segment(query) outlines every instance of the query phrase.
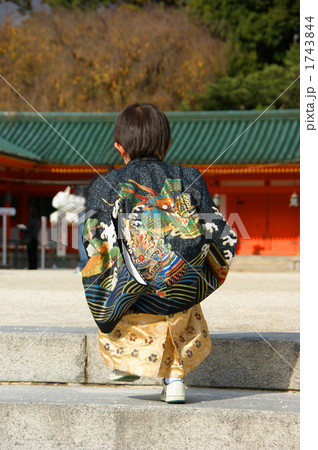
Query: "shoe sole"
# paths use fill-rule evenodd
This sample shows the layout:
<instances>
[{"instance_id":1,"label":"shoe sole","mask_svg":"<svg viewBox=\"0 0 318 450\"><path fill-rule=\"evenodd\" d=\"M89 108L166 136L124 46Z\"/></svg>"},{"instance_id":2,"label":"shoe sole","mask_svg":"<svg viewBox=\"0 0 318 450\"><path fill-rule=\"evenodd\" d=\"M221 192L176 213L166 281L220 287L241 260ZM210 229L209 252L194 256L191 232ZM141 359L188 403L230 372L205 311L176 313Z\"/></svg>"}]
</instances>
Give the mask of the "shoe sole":
<instances>
[{"instance_id":1,"label":"shoe sole","mask_svg":"<svg viewBox=\"0 0 318 450\"><path fill-rule=\"evenodd\" d=\"M110 381L116 381L114 382L123 381L134 381L140 379L140 377L138 376L131 375L127 375L125 376L119 376L115 378L110 378Z\"/></svg>"},{"instance_id":2,"label":"shoe sole","mask_svg":"<svg viewBox=\"0 0 318 450\"><path fill-rule=\"evenodd\" d=\"M178 396L169 396L167 399L165 396L161 396L161 401L168 403L174 403L179 404L186 403L186 399L183 395L182 397Z\"/></svg>"},{"instance_id":3,"label":"shoe sole","mask_svg":"<svg viewBox=\"0 0 318 450\"><path fill-rule=\"evenodd\" d=\"M186 401L185 397L184 399L178 398L172 398L168 400L163 400L164 402L169 403L185 403Z\"/></svg>"}]
</instances>

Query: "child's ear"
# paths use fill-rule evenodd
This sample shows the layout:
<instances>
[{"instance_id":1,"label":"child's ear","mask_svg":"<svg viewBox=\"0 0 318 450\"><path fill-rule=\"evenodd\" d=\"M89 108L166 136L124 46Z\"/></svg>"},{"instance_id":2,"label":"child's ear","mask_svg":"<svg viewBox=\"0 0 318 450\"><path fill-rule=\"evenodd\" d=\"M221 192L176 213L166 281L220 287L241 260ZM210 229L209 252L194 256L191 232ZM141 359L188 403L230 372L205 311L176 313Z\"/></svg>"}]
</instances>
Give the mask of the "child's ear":
<instances>
[{"instance_id":1,"label":"child's ear","mask_svg":"<svg viewBox=\"0 0 318 450\"><path fill-rule=\"evenodd\" d=\"M115 147L119 152L125 163L126 164L130 161L130 157L128 153L125 150L122 145L116 142L114 144Z\"/></svg>"},{"instance_id":2,"label":"child's ear","mask_svg":"<svg viewBox=\"0 0 318 450\"><path fill-rule=\"evenodd\" d=\"M123 147L121 146L123 145L121 145L116 142L114 144L115 147L119 152L123 158L125 157L126 153Z\"/></svg>"}]
</instances>

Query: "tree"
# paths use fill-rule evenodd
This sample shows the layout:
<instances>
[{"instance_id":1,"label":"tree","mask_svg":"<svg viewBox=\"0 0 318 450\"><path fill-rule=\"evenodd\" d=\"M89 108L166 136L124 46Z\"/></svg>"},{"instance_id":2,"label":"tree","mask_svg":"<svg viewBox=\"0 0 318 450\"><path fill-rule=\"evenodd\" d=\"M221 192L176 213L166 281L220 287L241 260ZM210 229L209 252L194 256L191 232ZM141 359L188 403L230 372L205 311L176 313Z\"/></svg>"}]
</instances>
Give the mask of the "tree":
<instances>
[{"instance_id":1,"label":"tree","mask_svg":"<svg viewBox=\"0 0 318 450\"><path fill-rule=\"evenodd\" d=\"M229 75L234 75L238 73L248 73L261 68L266 64L282 64L286 53L294 40L299 40L299 12L300 8L298 0L189 0L189 13L203 24L209 28L213 36L220 38L227 42L230 48L229 65Z\"/></svg>"},{"instance_id":2,"label":"tree","mask_svg":"<svg viewBox=\"0 0 318 450\"><path fill-rule=\"evenodd\" d=\"M261 70L255 71L246 75L241 73L234 77L224 77L219 79L217 83L209 84L203 94L197 96L191 105L187 105L183 104L184 108L204 110L237 110L264 109L270 105L299 75L299 44L294 43L286 55L283 66L275 64L267 65ZM297 81L278 99L272 107L273 109L286 108L299 108L299 81Z\"/></svg>"},{"instance_id":3,"label":"tree","mask_svg":"<svg viewBox=\"0 0 318 450\"><path fill-rule=\"evenodd\" d=\"M128 104L137 101L153 102L165 110L178 110L182 102L191 102L194 94L202 93L207 85L226 73L226 58L224 44L212 37L208 31L193 24L184 12L173 9L168 11L159 6L150 5L139 10L125 8L81 11L77 10L54 9L50 14L34 13L16 26L8 22L0 25L0 71L34 107L43 111L118 111ZM26 106L2 81L0 85L0 110L25 110Z\"/></svg>"}]
</instances>

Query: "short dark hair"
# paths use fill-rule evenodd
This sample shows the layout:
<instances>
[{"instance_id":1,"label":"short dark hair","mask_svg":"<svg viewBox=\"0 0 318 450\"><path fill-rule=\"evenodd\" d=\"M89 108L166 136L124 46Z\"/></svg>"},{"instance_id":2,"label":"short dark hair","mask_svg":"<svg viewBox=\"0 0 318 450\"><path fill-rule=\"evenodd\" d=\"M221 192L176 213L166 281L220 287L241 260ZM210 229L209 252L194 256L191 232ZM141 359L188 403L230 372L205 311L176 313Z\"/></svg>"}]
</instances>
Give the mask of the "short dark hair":
<instances>
[{"instance_id":1,"label":"short dark hair","mask_svg":"<svg viewBox=\"0 0 318 450\"><path fill-rule=\"evenodd\" d=\"M159 108L152 104L142 104L136 103L127 107L121 112L116 121L114 131L114 140L123 147L132 159L148 156L156 156L163 160L168 150L170 144L171 136L170 128L168 120L166 116Z\"/></svg>"}]
</instances>

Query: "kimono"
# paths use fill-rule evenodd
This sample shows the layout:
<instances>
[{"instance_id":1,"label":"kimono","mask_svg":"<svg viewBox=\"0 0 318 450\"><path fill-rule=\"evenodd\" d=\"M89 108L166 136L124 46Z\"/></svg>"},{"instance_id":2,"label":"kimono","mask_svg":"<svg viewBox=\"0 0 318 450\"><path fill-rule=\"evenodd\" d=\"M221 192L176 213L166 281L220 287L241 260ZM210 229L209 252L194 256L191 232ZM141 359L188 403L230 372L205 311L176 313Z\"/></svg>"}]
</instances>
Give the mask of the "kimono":
<instances>
[{"instance_id":1,"label":"kimono","mask_svg":"<svg viewBox=\"0 0 318 450\"><path fill-rule=\"evenodd\" d=\"M93 182L88 191L86 220L83 239L89 259L82 272L87 303L98 326L101 351L107 365L133 373L139 366L141 375L155 373L166 376L179 372L177 366L184 372L184 358L196 352L196 366L206 357L210 350L209 334L199 303L218 288L225 281L235 250L237 238L213 202L203 178L196 168L166 163L155 157L133 159L125 166L99 177ZM142 347L145 370L141 370L141 362L126 365L124 355L134 361L141 355ZM149 370L152 362L154 370Z\"/></svg>"}]
</instances>

